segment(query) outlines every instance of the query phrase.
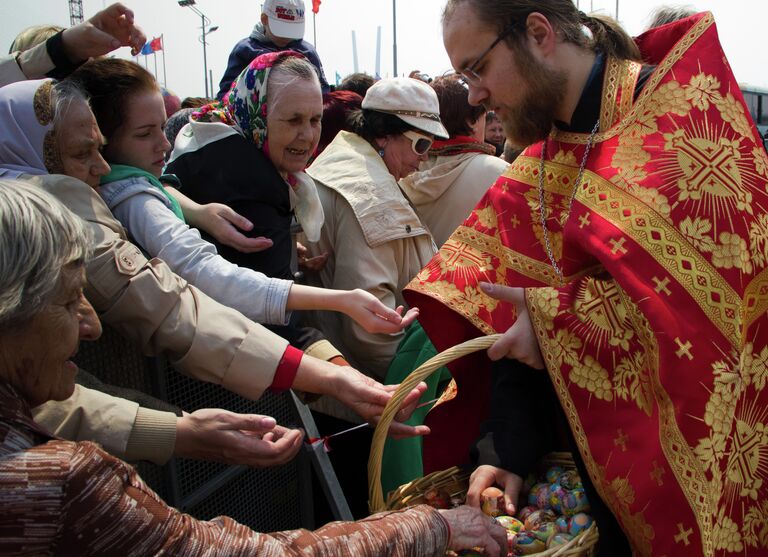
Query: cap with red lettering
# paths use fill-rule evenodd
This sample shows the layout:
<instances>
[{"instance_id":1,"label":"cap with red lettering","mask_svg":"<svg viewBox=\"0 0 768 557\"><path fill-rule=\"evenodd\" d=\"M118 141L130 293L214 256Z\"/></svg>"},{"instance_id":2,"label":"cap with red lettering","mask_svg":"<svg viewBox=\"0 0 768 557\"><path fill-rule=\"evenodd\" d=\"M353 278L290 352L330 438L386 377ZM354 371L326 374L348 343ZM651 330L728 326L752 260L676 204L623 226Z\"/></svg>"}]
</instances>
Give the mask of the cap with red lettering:
<instances>
[{"instance_id":1,"label":"cap with red lettering","mask_svg":"<svg viewBox=\"0 0 768 557\"><path fill-rule=\"evenodd\" d=\"M272 34L279 38L302 39L304 35L305 25L305 8L303 0L265 0L262 7L262 12L268 16L269 28Z\"/></svg>"}]
</instances>

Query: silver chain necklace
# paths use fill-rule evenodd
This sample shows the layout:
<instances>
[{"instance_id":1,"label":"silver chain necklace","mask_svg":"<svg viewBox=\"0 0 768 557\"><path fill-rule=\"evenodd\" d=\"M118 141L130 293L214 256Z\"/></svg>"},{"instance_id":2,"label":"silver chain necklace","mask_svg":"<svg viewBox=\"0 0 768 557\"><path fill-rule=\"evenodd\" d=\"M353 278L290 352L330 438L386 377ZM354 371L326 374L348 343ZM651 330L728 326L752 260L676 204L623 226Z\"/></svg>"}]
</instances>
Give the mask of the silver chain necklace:
<instances>
[{"instance_id":1,"label":"silver chain necklace","mask_svg":"<svg viewBox=\"0 0 768 557\"><path fill-rule=\"evenodd\" d=\"M540 206L540 217L547 254L561 285L564 285L564 276L562 270L556 261L553 254L549 237L549 233L546 222L546 215L544 195L544 176L546 152L547 140L543 141L539 170L538 190ZM577 177L569 200L568 209L565 218L561 223L563 230L570 217L573 202L578 189L581 183L586 164L593 142L595 136L599 128L600 120L598 119L594 126L588 139Z\"/></svg>"}]
</instances>

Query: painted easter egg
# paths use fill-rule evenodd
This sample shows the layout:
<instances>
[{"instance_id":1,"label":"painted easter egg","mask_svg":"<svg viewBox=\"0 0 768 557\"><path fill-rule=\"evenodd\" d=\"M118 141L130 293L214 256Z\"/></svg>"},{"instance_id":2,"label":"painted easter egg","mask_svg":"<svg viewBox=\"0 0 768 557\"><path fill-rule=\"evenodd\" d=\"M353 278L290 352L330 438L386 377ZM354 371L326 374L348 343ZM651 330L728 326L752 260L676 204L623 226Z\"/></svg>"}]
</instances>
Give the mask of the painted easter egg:
<instances>
[{"instance_id":1,"label":"painted easter egg","mask_svg":"<svg viewBox=\"0 0 768 557\"><path fill-rule=\"evenodd\" d=\"M484 514L495 517L506 514L504 498L504 492L498 488L494 487L488 487L482 491L480 497L481 509Z\"/></svg>"},{"instance_id":2,"label":"painted easter egg","mask_svg":"<svg viewBox=\"0 0 768 557\"><path fill-rule=\"evenodd\" d=\"M548 549L559 547L566 544L573 539L572 535L566 533L558 532L553 535L548 541L547 546Z\"/></svg>"},{"instance_id":3,"label":"painted easter egg","mask_svg":"<svg viewBox=\"0 0 768 557\"><path fill-rule=\"evenodd\" d=\"M583 513L579 513L570 518L569 523L568 533L574 536L587 529L593 524L594 520L590 515Z\"/></svg>"},{"instance_id":4,"label":"painted easter egg","mask_svg":"<svg viewBox=\"0 0 768 557\"><path fill-rule=\"evenodd\" d=\"M572 490L567 490L562 494L561 505L561 511L563 515L570 517L578 513L584 512L588 512L590 508L589 502L583 488L577 488Z\"/></svg>"},{"instance_id":5,"label":"painted easter egg","mask_svg":"<svg viewBox=\"0 0 768 557\"><path fill-rule=\"evenodd\" d=\"M556 483L559 478L566 471L562 467L558 466L553 466L548 469L545 475L547 482L551 484Z\"/></svg>"},{"instance_id":6,"label":"painted easter egg","mask_svg":"<svg viewBox=\"0 0 768 557\"><path fill-rule=\"evenodd\" d=\"M515 532L516 533L521 531L524 527L523 523L518 519L514 517L506 515L496 517L496 521L502 526L509 531Z\"/></svg>"},{"instance_id":7,"label":"painted easter egg","mask_svg":"<svg viewBox=\"0 0 768 557\"><path fill-rule=\"evenodd\" d=\"M538 529L541 524L548 522L555 522L556 516L554 512L548 509L540 509L535 511L528 516L524 522L526 530L532 531Z\"/></svg>"},{"instance_id":8,"label":"painted easter egg","mask_svg":"<svg viewBox=\"0 0 768 557\"><path fill-rule=\"evenodd\" d=\"M541 552L546 548L546 544L530 533L524 531L517 535L515 542L514 551L515 555L529 555Z\"/></svg>"}]
</instances>

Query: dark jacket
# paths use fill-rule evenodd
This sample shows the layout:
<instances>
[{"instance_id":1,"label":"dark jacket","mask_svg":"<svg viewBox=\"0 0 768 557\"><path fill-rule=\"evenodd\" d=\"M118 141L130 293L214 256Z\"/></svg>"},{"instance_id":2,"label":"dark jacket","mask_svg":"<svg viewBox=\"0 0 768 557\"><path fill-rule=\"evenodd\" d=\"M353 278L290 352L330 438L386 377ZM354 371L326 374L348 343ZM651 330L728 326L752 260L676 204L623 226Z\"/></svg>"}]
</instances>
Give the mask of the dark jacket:
<instances>
[{"instance_id":1,"label":"dark jacket","mask_svg":"<svg viewBox=\"0 0 768 557\"><path fill-rule=\"evenodd\" d=\"M303 40L296 40L283 47L278 47L267 38L264 32L264 28L261 23L257 23L249 37L243 39L236 44L231 53L228 60L227 68L220 82L220 89L216 96L219 101L229 90L232 84L243 70L257 57L266 53L287 50L292 50L302 54L317 68L323 93L327 93L330 89L325 77L320 59L313 45Z\"/></svg>"},{"instance_id":2,"label":"dark jacket","mask_svg":"<svg viewBox=\"0 0 768 557\"><path fill-rule=\"evenodd\" d=\"M270 277L293 280L294 276L291 267L295 243L291 233L291 225L293 216L287 184L264 153L253 144L239 135L231 135L209 143L197 150L180 155L168 164L166 172L177 175L183 187L183 193L198 203L204 204L213 202L226 204L254 224L253 229L243 233L249 237L265 237L273 240L273 246L261 252L243 253L219 242L201 230L203 238L215 245L220 255L232 263L261 272ZM304 350L325 337L316 329L301 326L300 312L292 311L288 326L266 326L296 347Z\"/></svg>"}]
</instances>

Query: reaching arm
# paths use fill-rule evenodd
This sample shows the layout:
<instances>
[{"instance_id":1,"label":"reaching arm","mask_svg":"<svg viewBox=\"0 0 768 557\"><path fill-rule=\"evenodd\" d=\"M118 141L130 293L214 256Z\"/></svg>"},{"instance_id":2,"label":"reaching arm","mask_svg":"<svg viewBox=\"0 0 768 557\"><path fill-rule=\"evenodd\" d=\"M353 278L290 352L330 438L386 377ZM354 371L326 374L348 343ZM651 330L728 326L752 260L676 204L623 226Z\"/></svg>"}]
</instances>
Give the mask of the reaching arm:
<instances>
[{"instance_id":1,"label":"reaching arm","mask_svg":"<svg viewBox=\"0 0 768 557\"><path fill-rule=\"evenodd\" d=\"M190 225L206 232L221 243L244 253L252 253L262 251L272 247L273 243L271 239L263 237L250 238L242 234L239 230L248 231L254 227L252 223L226 205L219 203L211 203L202 205L194 201L175 188L166 184L165 188L179 203L185 218Z\"/></svg>"}]
</instances>

